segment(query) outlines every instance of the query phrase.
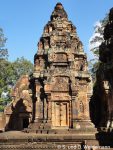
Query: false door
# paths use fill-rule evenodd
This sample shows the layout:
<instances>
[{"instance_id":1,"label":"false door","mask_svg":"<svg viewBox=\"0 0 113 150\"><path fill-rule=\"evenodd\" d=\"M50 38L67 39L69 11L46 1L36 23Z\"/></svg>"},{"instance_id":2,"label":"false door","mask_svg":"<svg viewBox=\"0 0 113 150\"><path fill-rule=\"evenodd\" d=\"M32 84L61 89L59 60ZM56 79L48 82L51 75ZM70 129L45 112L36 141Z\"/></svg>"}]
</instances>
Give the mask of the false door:
<instances>
[{"instance_id":1,"label":"false door","mask_svg":"<svg viewBox=\"0 0 113 150\"><path fill-rule=\"evenodd\" d=\"M59 128L58 127L60 128L61 127L69 127L69 103L67 102L54 102L52 109L52 113L53 111L52 116L52 123L53 127Z\"/></svg>"}]
</instances>

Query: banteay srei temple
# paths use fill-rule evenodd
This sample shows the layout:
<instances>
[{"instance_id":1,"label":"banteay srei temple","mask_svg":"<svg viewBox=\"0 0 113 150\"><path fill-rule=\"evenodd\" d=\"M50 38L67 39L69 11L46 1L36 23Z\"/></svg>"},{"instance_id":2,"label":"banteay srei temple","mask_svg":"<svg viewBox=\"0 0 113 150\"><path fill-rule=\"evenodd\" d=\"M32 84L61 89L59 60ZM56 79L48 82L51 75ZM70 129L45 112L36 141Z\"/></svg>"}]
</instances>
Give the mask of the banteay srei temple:
<instances>
[{"instance_id":1,"label":"banteay srei temple","mask_svg":"<svg viewBox=\"0 0 113 150\"><path fill-rule=\"evenodd\" d=\"M41 37L38 43L38 49L34 57L34 72L30 76L24 75L18 80L12 92L12 102L6 106L4 112L0 117L0 149L16 149L23 150L21 149L57 150L68 149L95 150L104 149L108 150L113 148L113 78L113 14L113 8L110 10L109 19L104 31L104 41L100 47L99 54L100 64L96 74L97 80L94 87L93 87L91 75L88 70L88 66L87 57L83 49L83 45L77 34L76 28L71 21L68 20L68 16L61 3L57 3L48 22L45 26Z\"/></svg>"}]
</instances>

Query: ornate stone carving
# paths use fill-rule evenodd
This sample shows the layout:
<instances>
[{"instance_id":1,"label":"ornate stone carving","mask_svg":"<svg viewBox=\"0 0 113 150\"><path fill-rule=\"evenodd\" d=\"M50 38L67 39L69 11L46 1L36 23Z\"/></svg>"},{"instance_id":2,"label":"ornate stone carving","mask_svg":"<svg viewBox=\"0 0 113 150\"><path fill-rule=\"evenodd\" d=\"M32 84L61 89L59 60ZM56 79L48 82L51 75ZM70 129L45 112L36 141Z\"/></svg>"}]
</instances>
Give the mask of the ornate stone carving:
<instances>
[{"instance_id":1,"label":"ornate stone carving","mask_svg":"<svg viewBox=\"0 0 113 150\"><path fill-rule=\"evenodd\" d=\"M89 122L85 119L90 120L88 108L89 102L88 98L87 93L90 94L90 91L88 89L88 84L90 81L90 76L87 70L87 62L85 54L84 55L82 44L77 35L76 30L74 26L71 21L68 21L68 17L61 3L58 3L55 8L51 16L51 19L44 28L44 31L40 40L38 44L38 50L34 58L34 70L33 74L30 78L30 84L31 96L32 100L31 100L33 108L32 112L32 122L29 127L29 130L33 129L37 131L41 129L58 129L62 128L67 129L72 128L76 128L75 124L77 123L78 126L81 127L80 122L85 120L87 125ZM22 102L27 106L29 104L25 101ZM20 90L20 86L19 89L16 89L15 92ZM21 93L25 94L25 90Z\"/></svg>"},{"instance_id":2,"label":"ornate stone carving","mask_svg":"<svg viewBox=\"0 0 113 150\"><path fill-rule=\"evenodd\" d=\"M48 114L46 119L51 120L51 124L48 124L53 128L62 128L63 125L67 128L71 128L76 120L76 119L80 119L85 120L89 118L89 112L88 107L89 99L86 93L90 94L90 92L88 87L90 80L90 75L88 74L87 67L87 63L86 56L83 51L83 48L82 43L79 39L76 32L76 26L75 28L71 21L68 21L68 18L66 13L62 5L63 4L58 3L55 8L51 16L51 19L45 27L40 42L43 41L44 49L48 49L46 56L42 54L43 59L38 59L43 62L40 65L43 71L46 70L46 74L43 74L43 77L39 77L38 79L42 87L40 90L40 102L44 104L39 106L42 107L43 112L45 112ZM36 55L40 56L41 52L40 50ZM46 68L45 68L43 64L46 64ZM35 68L37 63L38 66L38 61L36 64L35 62ZM41 45L40 43L41 47L38 48L42 48L42 43ZM45 116L45 113L42 115ZM34 76L34 80L36 80L35 78ZM37 85L33 85L36 86L37 89ZM37 110L35 111L38 111L38 107ZM38 73L33 73L36 74ZM38 76L37 74L36 77ZM48 96L49 93L49 98ZM71 117L74 116L73 118ZM43 120L45 119L44 117ZM67 122L65 121L68 120Z\"/></svg>"}]
</instances>

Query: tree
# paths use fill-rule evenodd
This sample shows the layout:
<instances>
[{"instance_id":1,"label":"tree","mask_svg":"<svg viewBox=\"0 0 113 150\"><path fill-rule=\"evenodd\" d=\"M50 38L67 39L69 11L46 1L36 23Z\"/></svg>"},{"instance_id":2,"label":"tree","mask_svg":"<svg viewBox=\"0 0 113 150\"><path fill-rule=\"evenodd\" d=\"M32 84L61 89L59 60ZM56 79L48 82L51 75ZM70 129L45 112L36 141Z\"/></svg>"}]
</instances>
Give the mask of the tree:
<instances>
[{"instance_id":1,"label":"tree","mask_svg":"<svg viewBox=\"0 0 113 150\"><path fill-rule=\"evenodd\" d=\"M6 73L6 68L8 64L6 59L8 58L8 52L6 48L5 47L6 40L7 40L5 36L4 35L3 30L4 29L0 28L0 111L3 111L4 105L3 107L4 100L6 97L4 99L2 95L3 91L6 91L6 82L5 78L6 78L4 75L5 71Z\"/></svg>"},{"instance_id":2,"label":"tree","mask_svg":"<svg viewBox=\"0 0 113 150\"><path fill-rule=\"evenodd\" d=\"M19 58L17 58L17 60L13 62L8 61L8 51L5 47L5 44L7 39L4 36L3 31L0 27L0 111L3 111L4 107L11 101L10 92L13 87L16 83L16 82L20 77L20 76L24 74L28 74L32 73L33 69L33 64L29 61L23 57Z\"/></svg>"},{"instance_id":3,"label":"tree","mask_svg":"<svg viewBox=\"0 0 113 150\"><path fill-rule=\"evenodd\" d=\"M8 56L8 52L6 48L3 47L5 47L6 39L7 41L6 37L4 37L3 29L1 27L0 29L0 59L7 58Z\"/></svg>"},{"instance_id":4,"label":"tree","mask_svg":"<svg viewBox=\"0 0 113 150\"><path fill-rule=\"evenodd\" d=\"M96 79L96 72L98 68L100 63L99 58L99 47L104 40L103 33L104 35L104 29L108 21L108 14L107 14L104 19L97 22L94 27L94 32L89 41L89 45L90 51L92 51L94 55L94 58L90 60L89 65L90 63L90 69L94 83Z\"/></svg>"},{"instance_id":5,"label":"tree","mask_svg":"<svg viewBox=\"0 0 113 150\"><path fill-rule=\"evenodd\" d=\"M16 61L15 61L12 63L13 67L13 72L14 70L13 76L14 74L13 83L14 85L16 82L20 77L22 75L28 74L29 76L33 71L33 64L29 61L23 57L19 58L17 58Z\"/></svg>"},{"instance_id":6,"label":"tree","mask_svg":"<svg viewBox=\"0 0 113 150\"><path fill-rule=\"evenodd\" d=\"M21 59L17 58L17 60L13 62L9 62L8 60L3 59L0 64L0 111L3 111L4 107L11 101L10 92L12 88L13 88L17 81L21 76L22 75L27 74L31 74L33 71L33 64L29 61L23 57Z\"/></svg>"}]
</instances>

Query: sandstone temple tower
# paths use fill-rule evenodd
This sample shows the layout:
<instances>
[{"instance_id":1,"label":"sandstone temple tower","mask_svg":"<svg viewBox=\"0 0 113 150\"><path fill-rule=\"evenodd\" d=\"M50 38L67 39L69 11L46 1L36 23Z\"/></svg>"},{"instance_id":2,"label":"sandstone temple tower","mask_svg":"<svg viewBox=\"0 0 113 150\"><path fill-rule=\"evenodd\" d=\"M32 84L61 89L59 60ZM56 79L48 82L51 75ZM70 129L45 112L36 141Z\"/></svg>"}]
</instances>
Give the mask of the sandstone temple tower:
<instances>
[{"instance_id":1,"label":"sandstone temple tower","mask_svg":"<svg viewBox=\"0 0 113 150\"><path fill-rule=\"evenodd\" d=\"M26 128L27 132L33 131L42 132L46 130L48 132L57 130L61 129L68 130L75 129L83 132L87 128L88 131L93 131L93 126L90 120L89 105L90 98L92 94L92 86L90 74L89 74L86 54L84 52L82 43L79 39L76 32L76 28L68 18L67 14L64 9L61 3L57 3L49 21L44 28L43 33L38 43L38 48L37 52L34 57L34 73L30 76L27 75L20 78L15 87L12 93L12 102L6 107L4 112L6 117L5 130L22 130Z\"/></svg>"},{"instance_id":2,"label":"sandstone temple tower","mask_svg":"<svg viewBox=\"0 0 113 150\"><path fill-rule=\"evenodd\" d=\"M113 8L110 10L109 21L105 28L104 37L105 40L100 47L100 60L101 62L97 74L97 82L92 96L92 84L90 75L88 71L87 57L83 50L83 46L76 33L76 28L69 19L61 3L57 3L49 21L44 28L43 33L38 43L38 50L34 57L34 72L30 75L24 75L18 80L12 92L12 102L6 107L2 116L0 116L0 130L20 130L18 131L4 132L0 134L0 149L42 149L46 150L79 149L84 150L88 149L92 150L97 149L113 149L113 85L113 56L112 52L113 48ZM93 121L97 127L101 127L102 130L96 130L90 120L90 114ZM89 103L91 110L89 113Z\"/></svg>"},{"instance_id":3,"label":"sandstone temple tower","mask_svg":"<svg viewBox=\"0 0 113 150\"><path fill-rule=\"evenodd\" d=\"M33 109L33 123L28 128L41 129L61 129L78 128L78 129L86 127L90 127L91 125L89 114L89 105L90 97L92 93L91 84L91 79L90 75L88 71L87 57L83 50L83 46L81 41L79 39L76 32L76 28L68 18L67 14L64 9L61 3L57 3L49 21L44 28L43 34L38 43L38 50L34 58L34 72L30 82L32 83L33 87L32 86Z\"/></svg>"}]
</instances>

